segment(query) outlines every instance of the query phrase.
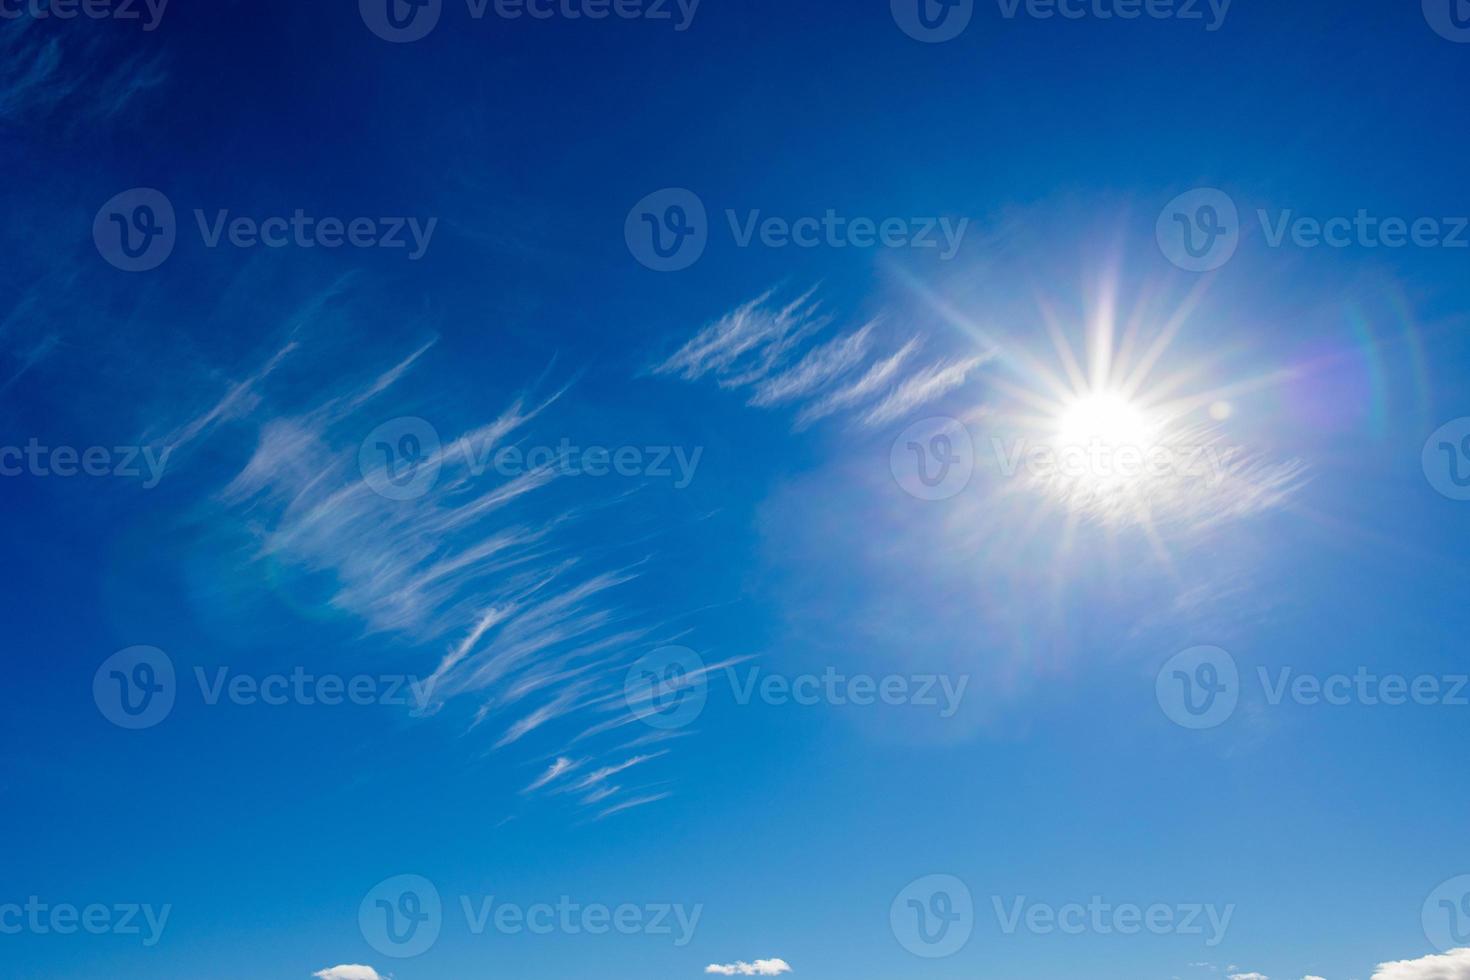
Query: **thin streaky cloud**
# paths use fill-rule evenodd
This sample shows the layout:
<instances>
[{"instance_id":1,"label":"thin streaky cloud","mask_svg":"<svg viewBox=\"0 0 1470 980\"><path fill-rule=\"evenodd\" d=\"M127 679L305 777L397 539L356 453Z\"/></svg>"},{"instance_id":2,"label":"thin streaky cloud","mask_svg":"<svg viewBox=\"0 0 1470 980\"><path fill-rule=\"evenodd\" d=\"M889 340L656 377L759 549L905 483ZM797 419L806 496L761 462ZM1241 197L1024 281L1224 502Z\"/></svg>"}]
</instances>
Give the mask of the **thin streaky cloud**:
<instances>
[{"instance_id":1,"label":"thin streaky cloud","mask_svg":"<svg viewBox=\"0 0 1470 980\"><path fill-rule=\"evenodd\" d=\"M795 429L801 430L820 420L845 409L855 407L876 396L892 382L900 369L920 347L920 341L914 337L893 354L871 365L862 377L851 384L837 389L805 407L796 418Z\"/></svg>"},{"instance_id":2,"label":"thin streaky cloud","mask_svg":"<svg viewBox=\"0 0 1470 980\"><path fill-rule=\"evenodd\" d=\"M814 289L784 307L774 309L768 306L772 290L736 308L705 328L667 359L652 369L654 374L675 374L687 381L694 381L712 373L724 387L737 387L764 376L782 361L792 347L829 323L810 302Z\"/></svg>"},{"instance_id":3,"label":"thin streaky cloud","mask_svg":"<svg viewBox=\"0 0 1470 980\"><path fill-rule=\"evenodd\" d=\"M257 389L279 366L290 355L298 349L298 343L293 340L287 342L256 372L242 381L233 384L221 399L205 412L176 429L161 441L171 449L179 449L206 432L220 422L237 419L254 410L261 399Z\"/></svg>"},{"instance_id":4,"label":"thin streaky cloud","mask_svg":"<svg viewBox=\"0 0 1470 980\"><path fill-rule=\"evenodd\" d=\"M587 775L576 782L570 787L571 791L587 790L610 777L647 762L668 755L668 750L658 752L635 756L619 764L603 767Z\"/></svg>"},{"instance_id":5,"label":"thin streaky cloud","mask_svg":"<svg viewBox=\"0 0 1470 980\"><path fill-rule=\"evenodd\" d=\"M507 480L482 471L483 454L534 419L567 389L538 400L522 395L488 422L444 443L441 477L416 498L391 501L374 493L359 465L358 441L374 420L361 418L365 406L389 396L424 361L435 342L422 343L387 368L334 392L324 392L316 405L287 414L276 412L279 367L290 357L303 357L310 344L296 336L310 326L309 312L295 322L292 338L192 418L168 428L170 444L182 447L206 439L230 422L255 427L254 451L211 498L215 505L240 516L248 557L280 569L325 575L334 585L326 606L359 621L367 634L388 633L418 644L443 643L438 665L423 687L432 694L419 713L436 714L451 700L470 693L478 699L465 732L494 723L493 749L505 749L583 710L602 715L621 698L622 676L645 647L653 628L640 625L615 604L616 589L635 580L646 557L620 568L599 569L561 542L562 531L604 508L585 503L533 519L519 511L539 508L540 491L556 476L548 466ZM562 762L523 791L538 793L569 779L571 762ZM574 766L594 766L602 750L585 744ZM307 308L319 311L340 283ZM499 519L513 506L518 512L514 522Z\"/></svg>"},{"instance_id":6,"label":"thin streaky cloud","mask_svg":"<svg viewBox=\"0 0 1470 980\"><path fill-rule=\"evenodd\" d=\"M854 333L839 337L813 348L795 367L759 383L750 399L751 406L765 407L807 395L826 386L836 379L861 364L870 351L874 327L870 323Z\"/></svg>"},{"instance_id":7,"label":"thin streaky cloud","mask_svg":"<svg viewBox=\"0 0 1470 980\"><path fill-rule=\"evenodd\" d=\"M793 428L799 431L822 419L880 400L860 417L862 425L873 426L892 421L966 383L974 370L994 355L990 353L942 359L901 379L900 372L921 345L921 338L909 338L898 350L870 362L876 343L878 320L811 345L802 353L800 348L833 323L833 317L819 311L811 290L786 307L773 307L771 291L736 308L705 328L670 357L650 369L651 374L674 375L688 382L712 376L722 388L751 388L748 405L766 409L792 404L797 410ZM842 385L843 378L861 369L858 380Z\"/></svg>"},{"instance_id":8,"label":"thin streaky cloud","mask_svg":"<svg viewBox=\"0 0 1470 980\"><path fill-rule=\"evenodd\" d=\"M542 788L567 773L574 771L581 765L581 761L564 757L560 757L548 767L546 771L524 789L522 793L531 793Z\"/></svg>"},{"instance_id":9,"label":"thin streaky cloud","mask_svg":"<svg viewBox=\"0 0 1470 980\"><path fill-rule=\"evenodd\" d=\"M597 815L596 819L601 820L622 812L662 801L671 797L673 793L666 792L634 798L604 809Z\"/></svg>"},{"instance_id":10,"label":"thin streaky cloud","mask_svg":"<svg viewBox=\"0 0 1470 980\"><path fill-rule=\"evenodd\" d=\"M981 355L939 362L922 369L904 380L896 389L862 417L862 424L870 426L880 425L905 416L916 408L935 399L964 384L975 369L989 360L995 355Z\"/></svg>"}]
</instances>

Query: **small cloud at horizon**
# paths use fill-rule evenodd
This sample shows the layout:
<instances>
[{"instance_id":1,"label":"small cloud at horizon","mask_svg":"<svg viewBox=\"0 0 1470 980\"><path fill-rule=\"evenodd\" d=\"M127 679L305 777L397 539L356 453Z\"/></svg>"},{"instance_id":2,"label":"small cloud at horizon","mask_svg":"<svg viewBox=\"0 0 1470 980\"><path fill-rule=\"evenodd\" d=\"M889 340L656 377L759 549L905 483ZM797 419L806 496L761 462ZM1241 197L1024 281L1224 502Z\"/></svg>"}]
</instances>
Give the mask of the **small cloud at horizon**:
<instances>
[{"instance_id":1,"label":"small cloud at horizon","mask_svg":"<svg viewBox=\"0 0 1470 980\"><path fill-rule=\"evenodd\" d=\"M790 965L779 957L769 959L759 959L751 963L742 961L732 964L711 964L705 968L705 973L727 976L774 976L793 971Z\"/></svg>"}]
</instances>

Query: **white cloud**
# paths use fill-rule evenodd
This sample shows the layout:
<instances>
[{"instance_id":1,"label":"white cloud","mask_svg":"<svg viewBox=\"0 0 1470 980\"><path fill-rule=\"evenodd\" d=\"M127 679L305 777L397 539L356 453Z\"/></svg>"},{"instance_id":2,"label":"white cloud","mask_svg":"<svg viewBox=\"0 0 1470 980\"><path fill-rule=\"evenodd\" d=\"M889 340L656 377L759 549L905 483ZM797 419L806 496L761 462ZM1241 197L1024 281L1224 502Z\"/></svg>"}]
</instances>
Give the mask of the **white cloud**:
<instances>
[{"instance_id":1,"label":"white cloud","mask_svg":"<svg viewBox=\"0 0 1470 980\"><path fill-rule=\"evenodd\" d=\"M1372 980L1470 980L1470 948L1457 948L1441 955L1430 955L1418 959L1381 963L1372 976Z\"/></svg>"},{"instance_id":2,"label":"white cloud","mask_svg":"<svg viewBox=\"0 0 1470 980\"><path fill-rule=\"evenodd\" d=\"M333 967L316 972L311 975L318 980L387 980L387 978L380 974L371 966L348 964Z\"/></svg>"},{"instance_id":3,"label":"white cloud","mask_svg":"<svg viewBox=\"0 0 1470 980\"><path fill-rule=\"evenodd\" d=\"M890 384L903 364L917 351L920 342L916 339L912 339L895 353L884 359L872 364L860 379L831 392L804 408L796 420L796 429L802 429L819 420L846 408L863 403Z\"/></svg>"},{"instance_id":4,"label":"white cloud","mask_svg":"<svg viewBox=\"0 0 1470 980\"><path fill-rule=\"evenodd\" d=\"M964 383L972 372L994 355L983 355L936 363L918 371L901 384L879 404L864 415L863 422L867 425L879 425L898 419L914 409L945 394Z\"/></svg>"},{"instance_id":5,"label":"white cloud","mask_svg":"<svg viewBox=\"0 0 1470 980\"><path fill-rule=\"evenodd\" d=\"M421 343L396 362L358 380L311 393L304 406L285 364L311 355L303 326L256 369L238 372L222 393L190 399L196 407L183 422L167 428L163 443L180 448L204 442L229 425L237 442L254 436L254 451L214 495L214 504L240 519L240 542L252 558L288 575L308 574L329 587L329 607L356 618L366 630L440 650L437 668L412 692L422 713L435 713L456 697L479 701L469 730L487 722L499 729L493 745L504 748L578 712L636 722L622 688L626 668L648 645L654 628L637 624L614 602L619 587L637 578L634 568L593 568L595 558L574 550L562 531L595 509L562 496L553 508L537 506L559 474L551 463L511 475L493 468L489 457L560 398L562 390L539 399L519 398L481 424L432 435L418 464L437 474L416 497L395 501L375 494L363 458L381 469L387 462L360 454L362 439L381 420L409 413L393 406L397 388L424 363L433 343ZM560 758L524 791L552 790L576 768L598 769L599 750L589 747L584 758ZM313 300L298 320L304 323L343 292L341 282ZM604 809L617 803L616 788L591 802Z\"/></svg>"},{"instance_id":6,"label":"white cloud","mask_svg":"<svg viewBox=\"0 0 1470 980\"><path fill-rule=\"evenodd\" d=\"M1235 973L1229 974L1229 980L1270 980L1267 976L1263 974L1254 972L1248 973Z\"/></svg>"},{"instance_id":7,"label":"white cloud","mask_svg":"<svg viewBox=\"0 0 1470 980\"><path fill-rule=\"evenodd\" d=\"M752 964L742 961L732 964L711 964L705 968L705 973L729 976L774 976L785 973L792 972L792 968L781 958L755 960Z\"/></svg>"},{"instance_id":8,"label":"white cloud","mask_svg":"<svg viewBox=\"0 0 1470 980\"><path fill-rule=\"evenodd\" d=\"M1308 975L1304 977L1303 976L1302 980L1325 980L1325 978L1320 977L1313 975Z\"/></svg>"},{"instance_id":9,"label":"white cloud","mask_svg":"<svg viewBox=\"0 0 1470 980\"><path fill-rule=\"evenodd\" d=\"M700 331L672 355L649 369L653 374L674 375L688 382L711 376L723 389L751 388L748 404L766 409L789 404L798 409L794 427L799 430L842 411L861 413L858 420L865 426L885 425L962 385L992 354L941 360L902 376L901 371L920 344L912 337L893 354L875 354L877 322L871 322L820 342L808 343L832 324L833 318L819 309L811 291L783 307L774 306L770 291L728 313Z\"/></svg>"},{"instance_id":10,"label":"white cloud","mask_svg":"<svg viewBox=\"0 0 1470 980\"><path fill-rule=\"evenodd\" d=\"M871 324L854 333L841 336L811 349L796 366L760 382L750 400L750 404L764 407L799 398L823 388L835 379L861 364L868 355L873 328Z\"/></svg>"},{"instance_id":11,"label":"white cloud","mask_svg":"<svg viewBox=\"0 0 1470 980\"><path fill-rule=\"evenodd\" d=\"M622 812L662 801L669 798L672 794L667 792L663 792L630 799L603 810L599 813L596 819L601 820ZM762 962L774 962L778 963L781 961L758 961Z\"/></svg>"},{"instance_id":12,"label":"white cloud","mask_svg":"<svg viewBox=\"0 0 1470 980\"><path fill-rule=\"evenodd\" d=\"M558 757L548 768L545 772L522 791L528 793L538 790L556 779L565 773L578 767L581 763L565 757Z\"/></svg>"}]
</instances>

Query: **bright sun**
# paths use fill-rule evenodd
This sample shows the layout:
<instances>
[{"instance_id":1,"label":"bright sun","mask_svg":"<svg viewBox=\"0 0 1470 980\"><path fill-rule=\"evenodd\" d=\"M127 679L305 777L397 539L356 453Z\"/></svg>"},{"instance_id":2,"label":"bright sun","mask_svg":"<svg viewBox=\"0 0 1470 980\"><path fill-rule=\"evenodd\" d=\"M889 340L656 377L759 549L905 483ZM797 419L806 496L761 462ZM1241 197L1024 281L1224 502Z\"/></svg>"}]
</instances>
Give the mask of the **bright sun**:
<instances>
[{"instance_id":1,"label":"bright sun","mask_svg":"<svg viewBox=\"0 0 1470 980\"><path fill-rule=\"evenodd\" d=\"M1059 447L1074 447L1087 448L1096 443L1111 449L1134 447L1141 451L1147 450L1156 436L1157 425L1152 423L1144 411L1118 392L1101 391L1080 396L1068 403L1059 414L1056 427L1056 439Z\"/></svg>"}]
</instances>

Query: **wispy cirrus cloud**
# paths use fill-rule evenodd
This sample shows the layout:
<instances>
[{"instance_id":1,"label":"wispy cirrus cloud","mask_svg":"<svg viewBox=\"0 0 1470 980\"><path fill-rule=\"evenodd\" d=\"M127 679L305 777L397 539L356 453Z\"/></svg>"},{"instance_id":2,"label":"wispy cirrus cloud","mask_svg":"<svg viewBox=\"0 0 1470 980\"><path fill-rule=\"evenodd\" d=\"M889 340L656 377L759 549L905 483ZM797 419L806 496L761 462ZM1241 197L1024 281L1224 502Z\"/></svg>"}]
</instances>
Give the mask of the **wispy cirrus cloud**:
<instances>
[{"instance_id":1,"label":"wispy cirrus cloud","mask_svg":"<svg viewBox=\"0 0 1470 980\"><path fill-rule=\"evenodd\" d=\"M632 798L618 803L601 811L597 816L598 821L620 813L662 801L669 798L672 794L665 792Z\"/></svg>"},{"instance_id":2,"label":"wispy cirrus cloud","mask_svg":"<svg viewBox=\"0 0 1470 980\"><path fill-rule=\"evenodd\" d=\"M948 359L926 366L905 379L879 403L863 415L862 420L865 425L874 426L884 424L903 417L914 409L934 400L965 383L971 373L994 355Z\"/></svg>"},{"instance_id":3,"label":"wispy cirrus cloud","mask_svg":"<svg viewBox=\"0 0 1470 980\"><path fill-rule=\"evenodd\" d=\"M0 122L14 124L58 123L63 128L90 126L113 119L134 103L138 96L162 84L167 78L161 57L142 53L121 55L117 46L96 32L51 30L35 18L10 19L0 34Z\"/></svg>"},{"instance_id":4,"label":"wispy cirrus cloud","mask_svg":"<svg viewBox=\"0 0 1470 980\"><path fill-rule=\"evenodd\" d=\"M287 341L199 406L181 422L159 428L167 445L181 449L227 433L232 443L253 437L253 450L212 495L212 505L235 517L247 533L247 559L330 581L325 606L360 623L366 634L385 634L441 652L425 685L431 714L462 698L478 704L467 729L495 725L494 747L506 748L580 712L637 720L623 696L623 676L656 631L617 603L618 590L638 577L638 564L597 568L592 558L563 537L583 516L575 505L548 506L541 497L558 477L550 465L504 478L488 468L492 453L524 430L564 393L516 397L497 415L436 446L425 445L417 466L432 467L436 478L409 499L390 499L373 480L388 463L363 450L363 435L384 412L382 401L426 360L434 342L421 343L387 367L286 410L289 364L312 353L302 333L317 309L341 295L336 286L312 302ZM588 770L576 789L606 786L607 776L663 756L664 752L646 753L595 767L600 750L595 739L585 743L584 758L563 757L524 789L527 795L557 788L585 764ZM653 801L646 796L617 805L617 787L593 801L603 814Z\"/></svg>"},{"instance_id":5,"label":"wispy cirrus cloud","mask_svg":"<svg viewBox=\"0 0 1470 980\"><path fill-rule=\"evenodd\" d=\"M711 376L724 389L749 389L748 404L762 408L792 405L798 409L793 428L801 429L840 413L855 413L859 424L870 427L885 425L963 385L991 354L939 359L917 368L910 367L921 342L912 337L893 351L874 357L879 326L875 321L819 342L813 342L835 322L813 298L814 290L785 305L775 305L771 291L723 315L649 370L656 375L671 375L690 382Z\"/></svg>"}]
</instances>

